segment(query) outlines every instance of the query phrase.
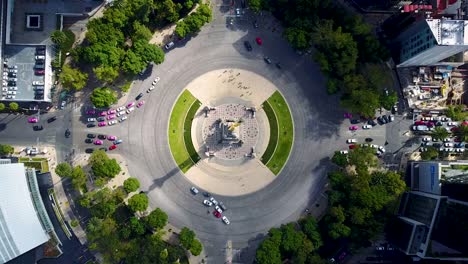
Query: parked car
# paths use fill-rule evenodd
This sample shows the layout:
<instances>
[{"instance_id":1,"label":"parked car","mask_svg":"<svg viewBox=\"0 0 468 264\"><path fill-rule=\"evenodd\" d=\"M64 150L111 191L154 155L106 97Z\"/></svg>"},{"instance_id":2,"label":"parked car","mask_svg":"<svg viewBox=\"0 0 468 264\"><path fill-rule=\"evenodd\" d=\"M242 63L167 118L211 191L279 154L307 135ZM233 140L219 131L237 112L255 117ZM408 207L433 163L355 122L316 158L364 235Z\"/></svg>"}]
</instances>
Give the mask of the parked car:
<instances>
[{"instance_id":1,"label":"parked car","mask_svg":"<svg viewBox=\"0 0 468 264\"><path fill-rule=\"evenodd\" d=\"M353 126L355 125L351 126L350 125L349 130L353 131L358 130L358 126Z\"/></svg>"},{"instance_id":2,"label":"parked car","mask_svg":"<svg viewBox=\"0 0 468 264\"><path fill-rule=\"evenodd\" d=\"M103 111L99 113L99 116L106 116L107 114L107 112L105 111Z\"/></svg>"},{"instance_id":3,"label":"parked car","mask_svg":"<svg viewBox=\"0 0 468 264\"><path fill-rule=\"evenodd\" d=\"M47 122L50 123L56 120L58 118L55 116L52 117L47 119Z\"/></svg>"},{"instance_id":4,"label":"parked car","mask_svg":"<svg viewBox=\"0 0 468 264\"><path fill-rule=\"evenodd\" d=\"M210 201L215 205L218 205L218 203L215 199L214 197L210 197Z\"/></svg>"},{"instance_id":5,"label":"parked car","mask_svg":"<svg viewBox=\"0 0 468 264\"><path fill-rule=\"evenodd\" d=\"M135 99L136 100L138 100L142 98L143 97L143 93L141 93L137 95Z\"/></svg>"},{"instance_id":6,"label":"parked car","mask_svg":"<svg viewBox=\"0 0 468 264\"><path fill-rule=\"evenodd\" d=\"M112 120L108 122L108 125L111 126L116 124L118 122L116 120Z\"/></svg>"},{"instance_id":7,"label":"parked car","mask_svg":"<svg viewBox=\"0 0 468 264\"><path fill-rule=\"evenodd\" d=\"M175 43L174 42L170 42L166 44L165 47L166 50L169 50L175 46Z\"/></svg>"},{"instance_id":8,"label":"parked car","mask_svg":"<svg viewBox=\"0 0 468 264\"><path fill-rule=\"evenodd\" d=\"M380 152L385 153L386 150L385 149L383 146L379 146L378 149Z\"/></svg>"},{"instance_id":9,"label":"parked car","mask_svg":"<svg viewBox=\"0 0 468 264\"><path fill-rule=\"evenodd\" d=\"M374 140L371 138L365 138L365 142L371 142Z\"/></svg>"},{"instance_id":10,"label":"parked car","mask_svg":"<svg viewBox=\"0 0 468 264\"><path fill-rule=\"evenodd\" d=\"M117 137L116 136L108 135L107 138L109 141L113 141L117 140Z\"/></svg>"},{"instance_id":11,"label":"parked car","mask_svg":"<svg viewBox=\"0 0 468 264\"><path fill-rule=\"evenodd\" d=\"M92 115L96 114L96 113L95 109L90 109L86 111L87 116L88 115Z\"/></svg>"},{"instance_id":12,"label":"parked car","mask_svg":"<svg viewBox=\"0 0 468 264\"><path fill-rule=\"evenodd\" d=\"M36 74L34 75L44 75L45 74L45 70L37 69L36 69L34 73Z\"/></svg>"},{"instance_id":13,"label":"parked car","mask_svg":"<svg viewBox=\"0 0 468 264\"><path fill-rule=\"evenodd\" d=\"M130 107L126 112L128 114L129 114L133 111L134 111L135 108L134 107Z\"/></svg>"},{"instance_id":14,"label":"parked car","mask_svg":"<svg viewBox=\"0 0 468 264\"><path fill-rule=\"evenodd\" d=\"M97 120L99 122L104 122L106 120L105 117L98 117Z\"/></svg>"},{"instance_id":15,"label":"parked car","mask_svg":"<svg viewBox=\"0 0 468 264\"><path fill-rule=\"evenodd\" d=\"M103 141L99 140L95 140L94 143L96 145L102 145L103 143Z\"/></svg>"},{"instance_id":16,"label":"parked car","mask_svg":"<svg viewBox=\"0 0 468 264\"><path fill-rule=\"evenodd\" d=\"M375 126L378 124L374 121L376 120L371 119L370 120L369 119L367 123L370 125Z\"/></svg>"},{"instance_id":17,"label":"parked car","mask_svg":"<svg viewBox=\"0 0 468 264\"><path fill-rule=\"evenodd\" d=\"M258 45L262 45L263 43L262 39L260 37L256 37L256 39L255 40Z\"/></svg>"},{"instance_id":18,"label":"parked car","mask_svg":"<svg viewBox=\"0 0 468 264\"><path fill-rule=\"evenodd\" d=\"M108 115L107 118L107 120L111 120L115 118L117 116L115 115Z\"/></svg>"},{"instance_id":19,"label":"parked car","mask_svg":"<svg viewBox=\"0 0 468 264\"><path fill-rule=\"evenodd\" d=\"M121 139L117 140L112 143L115 145L120 144L124 141Z\"/></svg>"},{"instance_id":20,"label":"parked car","mask_svg":"<svg viewBox=\"0 0 468 264\"><path fill-rule=\"evenodd\" d=\"M219 212L220 213L224 212L223 211L217 204L215 207L215 210Z\"/></svg>"},{"instance_id":21,"label":"parked car","mask_svg":"<svg viewBox=\"0 0 468 264\"><path fill-rule=\"evenodd\" d=\"M122 116L119 121L120 122L122 122L126 120L127 118L127 116Z\"/></svg>"},{"instance_id":22,"label":"parked car","mask_svg":"<svg viewBox=\"0 0 468 264\"><path fill-rule=\"evenodd\" d=\"M383 122L384 124L389 123L389 120L387 116L385 115L382 116Z\"/></svg>"},{"instance_id":23,"label":"parked car","mask_svg":"<svg viewBox=\"0 0 468 264\"><path fill-rule=\"evenodd\" d=\"M346 143L350 144L357 143L357 139L348 139L347 138Z\"/></svg>"},{"instance_id":24,"label":"parked car","mask_svg":"<svg viewBox=\"0 0 468 264\"><path fill-rule=\"evenodd\" d=\"M117 113L116 112L116 110L112 109L110 110L108 110L107 113L109 115Z\"/></svg>"},{"instance_id":25,"label":"parked car","mask_svg":"<svg viewBox=\"0 0 468 264\"><path fill-rule=\"evenodd\" d=\"M212 206L213 205L212 202L208 201L209 200L205 200L204 199L203 204L207 206Z\"/></svg>"},{"instance_id":26,"label":"parked car","mask_svg":"<svg viewBox=\"0 0 468 264\"><path fill-rule=\"evenodd\" d=\"M221 218L222 217L221 213L217 212L219 211L214 210L213 213L214 216L218 218Z\"/></svg>"},{"instance_id":27,"label":"parked car","mask_svg":"<svg viewBox=\"0 0 468 264\"><path fill-rule=\"evenodd\" d=\"M115 145L113 145L109 147L109 150L113 150L117 148L117 146Z\"/></svg>"},{"instance_id":28,"label":"parked car","mask_svg":"<svg viewBox=\"0 0 468 264\"><path fill-rule=\"evenodd\" d=\"M97 137L100 139L104 140L108 137L105 135L98 135Z\"/></svg>"},{"instance_id":29,"label":"parked car","mask_svg":"<svg viewBox=\"0 0 468 264\"><path fill-rule=\"evenodd\" d=\"M138 102L137 107L138 108L142 107L145 103L145 101L141 100L143 101Z\"/></svg>"},{"instance_id":30,"label":"parked car","mask_svg":"<svg viewBox=\"0 0 468 264\"><path fill-rule=\"evenodd\" d=\"M362 129L371 129L372 127L372 125L364 125L363 124Z\"/></svg>"},{"instance_id":31,"label":"parked car","mask_svg":"<svg viewBox=\"0 0 468 264\"><path fill-rule=\"evenodd\" d=\"M223 216L222 219L223 222L228 225L230 224L230 222L226 216Z\"/></svg>"},{"instance_id":32,"label":"parked car","mask_svg":"<svg viewBox=\"0 0 468 264\"><path fill-rule=\"evenodd\" d=\"M430 137L424 137L423 136L422 141L427 142L432 140L432 138Z\"/></svg>"},{"instance_id":33,"label":"parked car","mask_svg":"<svg viewBox=\"0 0 468 264\"><path fill-rule=\"evenodd\" d=\"M135 102L129 102L131 103L127 104L126 108L127 106L127 109L133 107L135 104Z\"/></svg>"},{"instance_id":34,"label":"parked car","mask_svg":"<svg viewBox=\"0 0 468 264\"><path fill-rule=\"evenodd\" d=\"M350 146L349 144L349 149L354 149L358 147L358 145L352 144Z\"/></svg>"},{"instance_id":35,"label":"parked car","mask_svg":"<svg viewBox=\"0 0 468 264\"><path fill-rule=\"evenodd\" d=\"M155 89L155 86L153 85L149 87L147 91L147 93L148 93Z\"/></svg>"},{"instance_id":36,"label":"parked car","mask_svg":"<svg viewBox=\"0 0 468 264\"><path fill-rule=\"evenodd\" d=\"M89 133L88 135L87 133L87 138L91 138L92 139L96 138L96 135L94 134Z\"/></svg>"},{"instance_id":37,"label":"parked car","mask_svg":"<svg viewBox=\"0 0 468 264\"><path fill-rule=\"evenodd\" d=\"M38 131L43 130L43 126L41 125L42 126L37 126L37 125L33 127L34 132L35 131Z\"/></svg>"},{"instance_id":38,"label":"parked car","mask_svg":"<svg viewBox=\"0 0 468 264\"><path fill-rule=\"evenodd\" d=\"M117 113L116 116L119 117L125 114L127 112L123 111L121 111Z\"/></svg>"},{"instance_id":39,"label":"parked car","mask_svg":"<svg viewBox=\"0 0 468 264\"><path fill-rule=\"evenodd\" d=\"M93 123L88 123L87 126L89 128L97 126Z\"/></svg>"},{"instance_id":40,"label":"parked car","mask_svg":"<svg viewBox=\"0 0 468 264\"><path fill-rule=\"evenodd\" d=\"M37 123L39 121L38 118L34 117L30 117L29 119L28 117L28 122L31 123Z\"/></svg>"},{"instance_id":41,"label":"parked car","mask_svg":"<svg viewBox=\"0 0 468 264\"><path fill-rule=\"evenodd\" d=\"M89 138L86 138L85 141L85 143L89 143L87 144L93 143L93 140Z\"/></svg>"},{"instance_id":42,"label":"parked car","mask_svg":"<svg viewBox=\"0 0 468 264\"><path fill-rule=\"evenodd\" d=\"M85 150L85 154L86 153L90 154L94 152L94 149L92 148L88 148Z\"/></svg>"},{"instance_id":43,"label":"parked car","mask_svg":"<svg viewBox=\"0 0 468 264\"><path fill-rule=\"evenodd\" d=\"M106 126L106 122L99 122L98 125L100 127Z\"/></svg>"},{"instance_id":44,"label":"parked car","mask_svg":"<svg viewBox=\"0 0 468 264\"><path fill-rule=\"evenodd\" d=\"M338 152L341 154L348 154L348 150L342 150Z\"/></svg>"},{"instance_id":45,"label":"parked car","mask_svg":"<svg viewBox=\"0 0 468 264\"><path fill-rule=\"evenodd\" d=\"M156 85L160 80L160 77L156 77L152 83L152 85Z\"/></svg>"},{"instance_id":46,"label":"parked car","mask_svg":"<svg viewBox=\"0 0 468 264\"><path fill-rule=\"evenodd\" d=\"M96 122L96 118L87 118L87 122Z\"/></svg>"}]
</instances>

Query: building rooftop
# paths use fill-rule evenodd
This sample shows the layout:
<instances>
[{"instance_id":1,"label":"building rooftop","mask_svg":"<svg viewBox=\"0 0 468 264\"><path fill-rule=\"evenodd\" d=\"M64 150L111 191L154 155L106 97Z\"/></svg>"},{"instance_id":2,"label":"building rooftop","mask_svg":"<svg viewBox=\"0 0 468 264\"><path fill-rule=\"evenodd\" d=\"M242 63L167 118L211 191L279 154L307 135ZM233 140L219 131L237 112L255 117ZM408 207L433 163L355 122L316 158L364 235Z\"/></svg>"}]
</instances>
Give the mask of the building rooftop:
<instances>
[{"instance_id":1,"label":"building rooftop","mask_svg":"<svg viewBox=\"0 0 468 264\"><path fill-rule=\"evenodd\" d=\"M48 241L49 238L41 223L34 207L31 193L28 186L24 164L18 163L13 164L0 164L0 178L1 182L0 187L0 230L2 234L0 237L0 263L4 263Z\"/></svg>"},{"instance_id":2,"label":"building rooftop","mask_svg":"<svg viewBox=\"0 0 468 264\"><path fill-rule=\"evenodd\" d=\"M465 34L465 31L468 31L468 22L463 20L436 19L426 19L427 24L429 27L436 40L439 45L468 45L468 34Z\"/></svg>"}]
</instances>

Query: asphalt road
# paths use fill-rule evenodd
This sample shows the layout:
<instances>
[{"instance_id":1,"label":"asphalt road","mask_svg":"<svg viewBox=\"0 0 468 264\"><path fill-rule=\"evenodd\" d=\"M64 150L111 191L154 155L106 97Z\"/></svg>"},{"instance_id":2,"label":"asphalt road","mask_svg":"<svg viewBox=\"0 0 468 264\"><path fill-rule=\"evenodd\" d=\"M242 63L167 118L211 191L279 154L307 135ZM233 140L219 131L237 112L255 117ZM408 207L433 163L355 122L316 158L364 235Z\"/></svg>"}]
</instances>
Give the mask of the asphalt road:
<instances>
[{"instance_id":1,"label":"asphalt road","mask_svg":"<svg viewBox=\"0 0 468 264\"><path fill-rule=\"evenodd\" d=\"M297 55L289 46L277 31L273 32L268 18L258 16L259 28L254 30L250 15L235 19L234 25L226 26L230 7L220 2L215 2L214 21L203 28L199 34L191 39L177 44L175 48L167 53L165 63L154 67L150 75L141 80L136 80L131 90L130 98L134 98L140 91L144 93L145 106L131 114L128 120L112 127L86 129L81 116L83 109L68 105L66 110L41 116L41 123L51 116L57 116L58 120L35 133L25 116L0 116L0 142L24 145L35 145L37 141L57 145L59 162L65 160L72 150L79 152L90 146L83 142L87 132L116 135L124 141L116 151L126 158L130 174L140 180L143 191L149 194L151 208L159 207L168 213L171 224L179 227L188 226L195 231L204 244L208 263L224 263L228 258L227 242L232 243L232 262L251 263L254 257L256 246L270 228L295 220L308 208L314 210L314 204L322 193L326 180L326 174L329 164L328 158L335 150L340 149L349 136L343 127L349 126L349 122L343 120L343 111L338 106L338 98L326 95L324 79L310 57ZM176 99L190 81L204 73L221 68L237 68L252 71L272 81L284 95L290 107L294 121L295 139L289 161L274 181L262 190L248 195L233 197L214 196L229 208L224 214L231 220L231 225L225 225L211 214L202 204L202 194L192 195L189 190L192 185L178 169L170 153L167 136L169 114ZM263 56L268 56L275 62L281 62L283 69L279 70L273 65L266 65ZM147 95L146 90L157 75L162 79L151 93ZM63 132L73 121L72 138L66 139ZM253 52L247 52L243 45L244 40L249 40L253 47ZM263 38L263 46L255 44L255 37Z\"/></svg>"}]
</instances>

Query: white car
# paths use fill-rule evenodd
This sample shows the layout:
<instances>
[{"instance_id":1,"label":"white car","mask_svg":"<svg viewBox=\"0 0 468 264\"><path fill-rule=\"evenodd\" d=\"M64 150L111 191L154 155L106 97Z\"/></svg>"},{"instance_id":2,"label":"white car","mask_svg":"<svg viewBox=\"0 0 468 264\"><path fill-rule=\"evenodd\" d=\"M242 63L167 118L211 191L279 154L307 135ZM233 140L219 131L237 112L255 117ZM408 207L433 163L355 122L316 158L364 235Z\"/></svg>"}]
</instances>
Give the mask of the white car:
<instances>
[{"instance_id":1,"label":"white car","mask_svg":"<svg viewBox=\"0 0 468 264\"><path fill-rule=\"evenodd\" d=\"M420 150L420 152L426 152L427 150L427 148L423 147L421 147Z\"/></svg>"},{"instance_id":2,"label":"white car","mask_svg":"<svg viewBox=\"0 0 468 264\"><path fill-rule=\"evenodd\" d=\"M224 212L223 211L217 204L215 207L215 210L219 212L220 213Z\"/></svg>"},{"instance_id":3,"label":"white car","mask_svg":"<svg viewBox=\"0 0 468 264\"><path fill-rule=\"evenodd\" d=\"M153 85L147 90L147 94L148 93L155 89L155 86Z\"/></svg>"},{"instance_id":4,"label":"white car","mask_svg":"<svg viewBox=\"0 0 468 264\"><path fill-rule=\"evenodd\" d=\"M134 111L135 108L134 107L130 107L126 112L128 114L129 114L133 111Z\"/></svg>"},{"instance_id":5,"label":"white car","mask_svg":"<svg viewBox=\"0 0 468 264\"><path fill-rule=\"evenodd\" d=\"M372 127L372 125L364 125L363 124L362 129L371 129Z\"/></svg>"},{"instance_id":6,"label":"white car","mask_svg":"<svg viewBox=\"0 0 468 264\"><path fill-rule=\"evenodd\" d=\"M87 121L90 122L95 122L96 120L96 118L88 118Z\"/></svg>"},{"instance_id":7,"label":"white car","mask_svg":"<svg viewBox=\"0 0 468 264\"><path fill-rule=\"evenodd\" d=\"M122 116L119 121L120 122L126 121L125 120L129 117L126 116Z\"/></svg>"},{"instance_id":8,"label":"white car","mask_svg":"<svg viewBox=\"0 0 468 264\"><path fill-rule=\"evenodd\" d=\"M125 106L120 106L122 107L119 107L115 110L118 112L124 111L126 108Z\"/></svg>"},{"instance_id":9,"label":"white car","mask_svg":"<svg viewBox=\"0 0 468 264\"><path fill-rule=\"evenodd\" d=\"M431 141L433 139L430 137L424 137L423 136L422 141L427 142Z\"/></svg>"},{"instance_id":10,"label":"white car","mask_svg":"<svg viewBox=\"0 0 468 264\"><path fill-rule=\"evenodd\" d=\"M444 146L447 147L453 147L454 145L454 144L450 142L448 142L444 143Z\"/></svg>"},{"instance_id":11,"label":"white car","mask_svg":"<svg viewBox=\"0 0 468 264\"><path fill-rule=\"evenodd\" d=\"M121 111L117 113L116 116L120 117L121 116L125 114L127 112L123 111Z\"/></svg>"},{"instance_id":12,"label":"white car","mask_svg":"<svg viewBox=\"0 0 468 264\"><path fill-rule=\"evenodd\" d=\"M17 91L19 89L17 87L13 86L12 87L8 87L9 90Z\"/></svg>"},{"instance_id":13,"label":"white car","mask_svg":"<svg viewBox=\"0 0 468 264\"><path fill-rule=\"evenodd\" d=\"M152 85L156 85L160 80L160 77L156 77L154 81L153 80Z\"/></svg>"},{"instance_id":14,"label":"white car","mask_svg":"<svg viewBox=\"0 0 468 264\"><path fill-rule=\"evenodd\" d=\"M8 88L4 87L3 86L2 91L8 91Z\"/></svg>"},{"instance_id":15,"label":"white car","mask_svg":"<svg viewBox=\"0 0 468 264\"><path fill-rule=\"evenodd\" d=\"M11 95L15 95L16 93L16 91L8 91L7 94Z\"/></svg>"},{"instance_id":16,"label":"white car","mask_svg":"<svg viewBox=\"0 0 468 264\"><path fill-rule=\"evenodd\" d=\"M451 121L451 118L447 117L442 117L441 120L445 122L447 122Z\"/></svg>"},{"instance_id":17,"label":"white car","mask_svg":"<svg viewBox=\"0 0 468 264\"><path fill-rule=\"evenodd\" d=\"M62 101L61 104L60 108L63 109L64 109L65 105L66 105L66 101Z\"/></svg>"},{"instance_id":18,"label":"white car","mask_svg":"<svg viewBox=\"0 0 468 264\"><path fill-rule=\"evenodd\" d=\"M379 146L378 149L380 152L385 153L385 148L383 146Z\"/></svg>"},{"instance_id":19,"label":"white car","mask_svg":"<svg viewBox=\"0 0 468 264\"><path fill-rule=\"evenodd\" d=\"M378 148L378 145L372 144L370 144L370 147L376 149Z\"/></svg>"},{"instance_id":20,"label":"white car","mask_svg":"<svg viewBox=\"0 0 468 264\"><path fill-rule=\"evenodd\" d=\"M450 138L447 138L443 139L443 142L450 142L453 140Z\"/></svg>"},{"instance_id":21,"label":"white car","mask_svg":"<svg viewBox=\"0 0 468 264\"><path fill-rule=\"evenodd\" d=\"M44 85L44 82L42 81L34 81L33 80L32 85L36 86L40 85Z\"/></svg>"},{"instance_id":22,"label":"white car","mask_svg":"<svg viewBox=\"0 0 468 264\"><path fill-rule=\"evenodd\" d=\"M198 194L199 193L198 189L192 186L190 190L193 192L191 193Z\"/></svg>"},{"instance_id":23,"label":"white car","mask_svg":"<svg viewBox=\"0 0 468 264\"><path fill-rule=\"evenodd\" d=\"M460 153L465 151L465 149L463 148L455 148L455 152L460 152Z\"/></svg>"},{"instance_id":24,"label":"white car","mask_svg":"<svg viewBox=\"0 0 468 264\"><path fill-rule=\"evenodd\" d=\"M111 126L116 124L118 122L116 120L112 120L108 122L108 125Z\"/></svg>"},{"instance_id":25,"label":"white car","mask_svg":"<svg viewBox=\"0 0 468 264\"><path fill-rule=\"evenodd\" d=\"M350 144L357 143L357 139L348 139L347 138L346 143Z\"/></svg>"},{"instance_id":26,"label":"white car","mask_svg":"<svg viewBox=\"0 0 468 264\"><path fill-rule=\"evenodd\" d=\"M230 224L230 222L226 216L223 216L222 219L223 222L228 225Z\"/></svg>"},{"instance_id":27,"label":"white car","mask_svg":"<svg viewBox=\"0 0 468 264\"><path fill-rule=\"evenodd\" d=\"M395 119L394 115L389 115L389 122L395 121L393 120Z\"/></svg>"},{"instance_id":28,"label":"white car","mask_svg":"<svg viewBox=\"0 0 468 264\"><path fill-rule=\"evenodd\" d=\"M43 55L39 55L35 56L35 59L38 60L44 60L45 58L45 56Z\"/></svg>"},{"instance_id":29,"label":"white car","mask_svg":"<svg viewBox=\"0 0 468 264\"><path fill-rule=\"evenodd\" d=\"M447 152L452 152L455 150L452 148L445 148L444 150Z\"/></svg>"},{"instance_id":30,"label":"white car","mask_svg":"<svg viewBox=\"0 0 468 264\"><path fill-rule=\"evenodd\" d=\"M348 154L348 150L342 150L338 153L343 154Z\"/></svg>"},{"instance_id":31,"label":"white car","mask_svg":"<svg viewBox=\"0 0 468 264\"><path fill-rule=\"evenodd\" d=\"M218 203L215 199L214 197L210 197L210 200L213 204L218 205Z\"/></svg>"},{"instance_id":32,"label":"white car","mask_svg":"<svg viewBox=\"0 0 468 264\"><path fill-rule=\"evenodd\" d=\"M212 202L208 201L209 200L205 200L204 199L203 204L207 206L212 206L213 205Z\"/></svg>"},{"instance_id":33,"label":"white car","mask_svg":"<svg viewBox=\"0 0 468 264\"><path fill-rule=\"evenodd\" d=\"M447 122L447 126L458 126L458 122Z\"/></svg>"},{"instance_id":34,"label":"white car","mask_svg":"<svg viewBox=\"0 0 468 264\"><path fill-rule=\"evenodd\" d=\"M175 44L173 43L175 42L170 42L165 45L165 49L168 50L172 48L172 46L173 48Z\"/></svg>"}]
</instances>

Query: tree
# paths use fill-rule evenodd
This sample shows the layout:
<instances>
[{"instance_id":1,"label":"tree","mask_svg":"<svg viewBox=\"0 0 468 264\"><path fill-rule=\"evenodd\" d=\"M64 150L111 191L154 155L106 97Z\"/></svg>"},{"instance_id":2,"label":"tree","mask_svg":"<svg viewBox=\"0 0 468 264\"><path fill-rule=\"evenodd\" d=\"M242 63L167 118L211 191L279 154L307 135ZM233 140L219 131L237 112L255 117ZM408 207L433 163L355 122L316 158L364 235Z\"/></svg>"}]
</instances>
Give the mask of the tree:
<instances>
[{"instance_id":1,"label":"tree","mask_svg":"<svg viewBox=\"0 0 468 264\"><path fill-rule=\"evenodd\" d=\"M147 63L152 62L156 64L161 64L164 60L164 53L161 48L153 44L148 43L147 41L141 40L136 40L132 48L136 55L140 57L143 62L145 63L145 67L147 67Z\"/></svg>"},{"instance_id":2,"label":"tree","mask_svg":"<svg viewBox=\"0 0 468 264\"><path fill-rule=\"evenodd\" d=\"M287 28L284 32L284 36L292 46L295 49L300 50L304 50L310 47L310 35L307 31L297 28L293 27L289 27L291 28Z\"/></svg>"},{"instance_id":3,"label":"tree","mask_svg":"<svg viewBox=\"0 0 468 264\"><path fill-rule=\"evenodd\" d=\"M143 193L141 194L136 194L131 197L128 201L128 205L131 210L135 212L144 211L147 209L148 205L148 197Z\"/></svg>"},{"instance_id":4,"label":"tree","mask_svg":"<svg viewBox=\"0 0 468 264\"><path fill-rule=\"evenodd\" d=\"M156 1L154 2L155 12L155 23L160 24L164 25L165 24L177 22L179 19L179 14L178 12L180 8L171 0L163 0L161 1Z\"/></svg>"},{"instance_id":5,"label":"tree","mask_svg":"<svg viewBox=\"0 0 468 264\"><path fill-rule=\"evenodd\" d=\"M127 179L126 179L123 184L124 190L128 193L136 191L140 186L138 179L132 177Z\"/></svg>"},{"instance_id":6,"label":"tree","mask_svg":"<svg viewBox=\"0 0 468 264\"><path fill-rule=\"evenodd\" d=\"M261 0L249 0L248 3L249 6L252 11L256 13L260 11L261 7L261 2L262 4Z\"/></svg>"},{"instance_id":7,"label":"tree","mask_svg":"<svg viewBox=\"0 0 468 264\"><path fill-rule=\"evenodd\" d=\"M86 84L88 79L88 74L82 72L78 69L72 68L68 65L64 65L62 68L62 72L60 73L59 77L65 89L70 90L80 90L85 87Z\"/></svg>"},{"instance_id":8,"label":"tree","mask_svg":"<svg viewBox=\"0 0 468 264\"><path fill-rule=\"evenodd\" d=\"M314 251L319 249L323 244L321 237L316 220L312 217L306 217L301 223L302 229L304 233L311 242L312 244L312 250Z\"/></svg>"},{"instance_id":9,"label":"tree","mask_svg":"<svg viewBox=\"0 0 468 264\"><path fill-rule=\"evenodd\" d=\"M196 239L193 240L195 241L193 241L191 246L190 249L191 254L195 256L199 256L203 248L203 247L200 241Z\"/></svg>"},{"instance_id":10,"label":"tree","mask_svg":"<svg viewBox=\"0 0 468 264\"><path fill-rule=\"evenodd\" d=\"M101 150L98 150L93 152L89 160L90 162L93 173L96 177L103 178L111 178L115 177L119 172L120 174L121 169L118 163L115 159L110 159L105 152Z\"/></svg>"},{"instance_id":11,"label":"tree","mask_svg":"<svg viewBox=\"0 0 468 264\"><path fill-rule=\"evenodd\" d=\"M59 30L54 30L51 35L51 39L53 43L59 46L61 46L66 42L67 38L64 32L63 32Z\"/></svg>"},{"instance_id":12,"label":"tree","mask_svg":"<svg viewBox=\"0 0 468 264\"><path fill-rule=\"evenodd\" d=\"M183 228L182 228L180 233L179 235L179 239L181 246L188 250L191 248L192 244L195 239L195 234L193 231L186 227L185 227Z\"/></svg>"},{"instance_id":13,"label":"tree","mask_svg":"<svg viewBox=\"0 0 468 264\"><path fill-rule=\"evenodd\" d=\"M0 111L4 111L6 107L4 103L0 103Z\"/></svg>"},{"instance_id":14,"label":"tree","mask_svg":"<svg viewBox=\"0 0 468 264\"><path fill-rule=\"evenodd\" d=\"M263 241L258 248L256 252L256 256L255 259L256 263L261 264L280 264L282 263L281 254L279 247L279 242L272 238L273 237L269 237Z\"/></svg>"},{"instance_id":15,"label":"tree","mask_svg":"<svg viewBox=\"0 0 468 264\"><path fill-rule=\"evenodd\" d=\"M468 125L463 125L458 126L454 133L460 140L464 142L468 141Z\"/></svg>"},{"instance_id":16,"label":"tree","mask_svg":"<svg viewBox=\"0 0 468 264\"><path fill-rule=\"evenodd\" d=\"M81 166L76 166L78 167L73 168L72 175L71 174L72 182L73 187L77 190L79 190L85 186L86 184L87 179L86 175Z\"/></svg>"},{"instance_id":17,"label":"tree","mask_svg":"<svg viewBox=\"0 0 468 264\"><path fill-rule=\"evenodd\" d=\"M103 66L105 65L94 68L93 67L93 71L97 78L101 81L107 83L111 83L119 76L119 72L117 68L116 67L108 66Z\"/></svg>"},{"instance_id":18,"label":"tree","mask_svg":"<svg viewBox=\"0 0 468 264\"><path fill-rule=\"evenodd\" d=\"M428 146L426 151L421 152L421 158L424 160L432 160L438 157L439 153L437 149L432 146Z\"/></svg>"},{"instance_id":19,"label":"tree","mask_svg":"<svg viewBox=\"0 0 468 264\"><path fill-rule=\"evenodd\" d=\"M134 236L138 237L139 236L143 235L145 232L145 227L143 223L137 218L135 217L131 217L129 223L130 228Z\"/></svg>"},{"instance_id":20,"label":"tree","mask_svg":"<svg viewBox=\"0 0 468 264\"><path fill-rule=\"evenodd\" d=\"M448 137L449 135L449 133L444 127L438 126L432 131L432 137L436 138L437 139L442 140Z\"/></svg>"},{"instance_id":21,"label":"tree","mask_svg":"<svg viewBox=\"0 0 468 264\"><path fill-rule=\"evenodd\" d=\"M457 105L455 106L449 105L446 110L445 114L453 120L455 121L459 121L464 120L467 115L467 113L463 112L463 105Z\"/></svg>"},{"instance_id":22,"label":"tree","mask_svg":"<svg viewBox=\"0 0 468 264\"><path fill-rule=\"evenodd\" d=\"M152 228L157 230L161 229L167 224L168 218L167 214L159 208L157 208L151 212L145 219L146 223Z\"/></svg>"},{"instance_id":23,"label":"tree","mask_svg":"<svg viewBox=\"0 0 468 264\"><path fill-rule=\"evenodd\" d=\"M148 66L148 62L144 61L133 49L131 49L126 52L124 59L122 63L122 68L125 72L133 74L136 74L140 72Z\"/></svg>"},{"instance_id":24,"label":"tree","mask_svg":"<svg viewBox=\"0 0 468 264\"><path fill-rule=\"evenodd\" d=\"M68 177L72 175L72 173L73 169L69 163L63 162L57 165L55 169L55 173L61 177Z\"/></svg>"},{"instance_id":25,"label":"tree","mask_svg":"<svg viewBox=\"0 0 468 264\"><path fill-rule=\"evenodd\" d=\"M398 100L398 96L396 92L392 91L394 92L389 93L389 95L383 94L380 97L380 105L384 108L388 110L391 110L393 106L394 105L396 104Z\"/></svg>"},{"instance_id":26,"label":"tree","mask_svg":"<svg viewBox=\"0 0 468 264\"><path fill-rule=\"evenodd\" d=\"M137 41L142 40L146 42L148 42L152 37L152 33L149 29L149 28L144 25L142 25L139 21L135 21L133 24L133 30L132 39L134 42Z\"/></svg>"},{"instance_id":27,"label":"tree","mask_svg":"<svg viewBox=\"0 0 468 264\"><path fill-rule=\"evenodd\" d=\"M101 87L103 88L98 88L94 89L90 97L90 99L94 106L100 108L104 107L108 107L114 103L117 102L116 92L106 87Z\"/></svg>"},{"instance_id":28,"label":"tree","mask_svg":"<svg viewBox=\"0 0 468 264\"><path fill-rule=\"evenodd\" d=\"M346 154L341 153L338 151L337 150L332 158L332 162L339 166L343 167L347 165L348 163L348 159Z\"/></svg>"},{"instance_id":29,"label":"tree","mask_svg":"<svg viewBox=\"0 0 468 264\"><path fill-rule=\"evenodd\" d=\"M14 111L18 111L19 109L19 105L17 103L13 102L12 102L8 104L10 105L9 106L10 110Z\"/></svg>"},{"instance_id":30,"label":"tree","mask_svg":"<svg viewBox=\"0 0 468 264\"><path fill-rule=\"evenodd\" d=\"M14 153L14 149L11 145L1 144L0 145L0 155L7 155L12 154Z\"/></svg>"},{"instance_id":31,"label":"tree","mask_svg":"<svg viewBox=\"0 0 468 264\"><path fill-rule=\"evenodd\" d=\"M362 89L352 91L348 94L346 94L342 97L341 102L342 106L352 112L360 113L362 115L367 117L371 117L375 115L375 110L380 107L379 96L372 90Z\"/></svg>"}]
</instances>

